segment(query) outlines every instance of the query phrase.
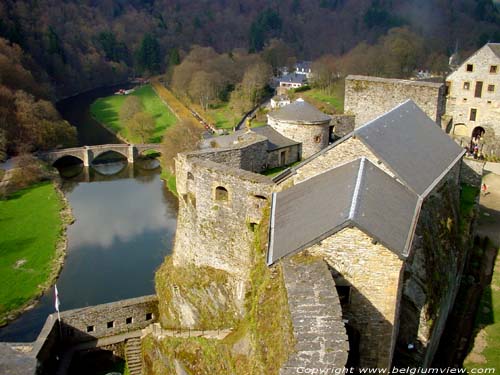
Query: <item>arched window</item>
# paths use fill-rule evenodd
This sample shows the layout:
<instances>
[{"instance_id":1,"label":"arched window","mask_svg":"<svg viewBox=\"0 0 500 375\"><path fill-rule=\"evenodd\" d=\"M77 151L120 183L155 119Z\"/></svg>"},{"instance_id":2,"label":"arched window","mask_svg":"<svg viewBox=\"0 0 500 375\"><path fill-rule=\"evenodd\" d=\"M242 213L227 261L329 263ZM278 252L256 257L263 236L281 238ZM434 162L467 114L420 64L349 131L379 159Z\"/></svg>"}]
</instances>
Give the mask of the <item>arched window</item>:
<instances>
[{"instance_id":1,"label":"arched window","mask_svg":"<svg viewBox=\"0 0 500 375\"><path fill-rule=\"evenodd\" d=\"M228 190L225 188L221 186L217 186L215 190L215 200L220 201L227 201L228 199Z\"/></svg>"},{"instance_id":2,"label":"arched window","mask_svg":"<svg viewBox=\"0 0 500 375\"><path fill-rule=\"evenodd\" d=\"M194 177L192 173L190 172L188 172L187 175L187 179L190 180L194 180Z\"/></svg>"}]
</instances>

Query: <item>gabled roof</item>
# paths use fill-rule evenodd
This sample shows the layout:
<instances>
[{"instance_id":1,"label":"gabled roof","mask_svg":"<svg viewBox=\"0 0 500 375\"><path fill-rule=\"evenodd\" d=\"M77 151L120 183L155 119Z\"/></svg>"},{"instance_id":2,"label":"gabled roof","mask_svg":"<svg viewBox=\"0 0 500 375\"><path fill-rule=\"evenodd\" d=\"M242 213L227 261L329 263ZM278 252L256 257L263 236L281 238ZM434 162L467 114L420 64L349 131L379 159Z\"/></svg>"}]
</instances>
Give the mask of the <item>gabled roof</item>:
<instances>
[{"instance_id":1,"label":"gabled roof","mask_svg":"<svg viewBox=\"0 0 500 375\"><path fill-rule=\"evenodd\" d=\"M367 147L413 191L422 196L426 196L435 185L463 155L465 151L447 135L412 101L408 100L381 116L356 129L354 133Z\"/></svg>"},{"instance_id":2,"label":"gabled roof","mask_svg":"<svg viewBox=\"0 0 500 375\"><path fill-rule=\"evenodd\" d=\"M316 108L302 99L298 99L298 100L272 112L268 116L274 119L279 120L291 122L301 124L312 124L323 123L331 120L330 116L327 115Z\"/></svg>"},{"instance_id":3,"label":"gabled roof","mask_svg":"<svg viewBox=\"0 0 500 375\"><path fill-rule=\"evenodd\" d=\"M270 239L268 255L268 264L272 264L277 260L287 255L304 249L334 234L345 227L354 226L381 243L400 257L407 257L410 248L421 203L421 199L414 193L396 181L365 158L360 158L304 181L286 190L273 194Z\"/></svg>"},{"instance_id":4,"label":"gabled roof","mask_svg":"<svg viewBox=\"0 0 500 375\"><path fill-rule=\"evenodd\" d=\"M301 84L305 82L307 78L306 78L304 74L298 74L294 72L292 73L290 73L283 76L278 79L279 82L294 83L299 83Z\"/></svg>"},{"instance_id":5,"label":"gabled roof","mask_svg":"<svg viewBox=\"0 0 500 375\"><path fill-rule=\"evenodd\" d=\"M274 150L299 144L299 142L294 141L284 136L275 130L271 126L267 125L260 127L252 128L251 131L256 133L267 138L267 143L268 151L272 151Z\"/></svg>"},{"instance_id":6,"label":"gabled roof","mask_svg":"<svg viewBox=\"0 0 500 375\"><path fill-rule=\"evenodd\" d=\"M496 56L500 58L500 43L487 43L487 45L493 52Z\"/></svg>"},{"instance_id":7,"label":"gabled roof","mask_svg":"<svg viewBox=\"0 0 500 375\"><path fill-rule=\"evenodd\" d=\"M280 182L293 175L295 171L312 161L319 156L329 152L334 152L337 145L352 137L356 137L367 146L374 155L378 158L408 187L424 198L466 152L446 134L410 99L390 111L358 128L351 133L292 168L275 177L274 180Z\"/></svg>"}]
</instances>

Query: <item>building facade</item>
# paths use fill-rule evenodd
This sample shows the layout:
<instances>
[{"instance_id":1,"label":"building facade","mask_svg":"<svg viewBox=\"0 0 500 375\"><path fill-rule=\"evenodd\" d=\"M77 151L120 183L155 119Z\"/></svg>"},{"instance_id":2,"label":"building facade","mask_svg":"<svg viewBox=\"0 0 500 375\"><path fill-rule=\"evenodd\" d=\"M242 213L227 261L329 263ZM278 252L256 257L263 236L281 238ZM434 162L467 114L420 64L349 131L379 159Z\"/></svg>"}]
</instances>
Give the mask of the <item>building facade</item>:
<instances>
[{"instance_id":1,"label":"building facade","mask_svg":"<svg viewBox=\"0 0 500 375\"><path fill-rule=\"evenodd\" d=\"M466 145L472 138L474 143L479 143L492 151L495 145L500 139L500 43L488 43L466 60L452 73L446 78L447 90L446 114L450 119L449 133L454 137L463 140Z\"/></svg>"}]
</instances>

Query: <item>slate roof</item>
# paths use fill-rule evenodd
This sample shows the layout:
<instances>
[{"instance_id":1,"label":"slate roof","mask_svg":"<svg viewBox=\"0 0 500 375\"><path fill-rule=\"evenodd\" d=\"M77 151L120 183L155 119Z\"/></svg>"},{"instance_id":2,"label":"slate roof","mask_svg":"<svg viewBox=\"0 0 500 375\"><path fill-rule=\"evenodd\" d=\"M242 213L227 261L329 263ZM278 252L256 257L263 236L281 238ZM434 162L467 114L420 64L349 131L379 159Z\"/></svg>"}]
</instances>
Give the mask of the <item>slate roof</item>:
<instances>
[{"instance_id":1,"label":"slate roof","mask_svg":"<svg viewBox=\"0 0 500 375\"><path fill-rule=\"evenodd\" d=\"M239 130L227 135L211 137L203 140L200 144L200 149L204 150L216 147L219 148L228 148L233 147L244 142L254 142L267 140L267 147L268 151L272 151L278 149L295 145L300 143L285 137L268 125L266 125L261 127L253 128L249 132L247 129Z\"/></svg>"},{"instance_id":2,"label":"slate roof","mask_svg":"<svg viewBox=\"0 0 500 375\"><path fill-rule=\"evenodd\" d=\"M297 123L306 125L309 124L314 124L323 123L331 120L330 116L327 115L305 101L300 99L272 112L267 115L273 119Z\"/></svg>"},{"instance_id":3,"label":"slate roof","mask_svg":"<svg viewBox=\"0 0 500 375\"><path fill-rule=\"evenodd\" d=\"M301 61L296 63L296 70L301 71L302 71L302 69L306 72L308 72L310 70L312 66L312 62L310 61Z\"/></svg>"},{"instance_id":4,"label":"slate roof","mask_svg":"<svg viewBox=\"0 0 500 375\"><path fill-rule=\"evenodd\" d=\"M406 257L410 247L421 202L417 195L396 181L365 158L360 158L304 181L286 190L273 194L270 240L268 255L268 264L272 264L277 260L287 255L304 249L330 236L348 226L357 227L401 257Z\"/></svg>"},{"instance_id":5,"label":"slate roof","mask_svg":"<svg viewBox=\"0 0 500 375\"><path fill-rule=\"evenodd\" d=\"M421 196L425 196L466 151L458 145L446 134L412 101L408 100L390 111L354 130L354 136L358 137L369 149L411 189Z\"/></svg>"},{"instance_id":6,"label":"slate roof","mask_svg":"<svg viewBox=\"0 0 500 375\"><path fill-rule=\"evenodd\" d=\"M281 82L292 83L297 83L304 84L307 79L307 77L303 74L298 74L294 72L292 73L290 73L283 76L278 79L281 84Z\"/></svg>"},{"instance_id":7,"label":"slate roof","mask_svg":"<svg viewBox=\"0 0 500 375\"><path fill-rule=\"evenodd\" d=\"M272 151L274 150L299 144L299 142L296 142L284 136L275 130L271 126L267 125L260 127L252 128L251 130L256 133L267 138L268 144L268 151Z\"/></svg>"},{"instance_id":8,"label":"slate roof","mask_svg":"<svg viewBox=\"0 0 500 375\"><path fill-rule=\"evenodd\" d=\"M496 56L500 58L500 43L487 43L488 47L493 51Z\"/></svg>"}]
</instances>

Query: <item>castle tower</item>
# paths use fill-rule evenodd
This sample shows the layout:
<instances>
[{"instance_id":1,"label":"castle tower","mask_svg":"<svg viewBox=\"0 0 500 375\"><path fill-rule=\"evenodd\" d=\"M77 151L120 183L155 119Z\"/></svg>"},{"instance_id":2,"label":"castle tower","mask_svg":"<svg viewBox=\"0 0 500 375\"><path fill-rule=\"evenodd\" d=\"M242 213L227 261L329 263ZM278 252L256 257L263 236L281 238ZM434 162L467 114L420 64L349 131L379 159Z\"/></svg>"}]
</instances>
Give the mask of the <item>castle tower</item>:
<instances>
[{"instance_id":1,"label":"castle tower","mask_svg":"<svg viewBox=\"0 0 500 375\"><path fill-rule=\"evenodd\" d=\"M330 125L331 118L302 99L299 99L294 102L268 114L268 123L271 127L284 136L294 141L302 143L302 158L304 159L318 152L329 145Z\"/></svg>"}]
</instances>

